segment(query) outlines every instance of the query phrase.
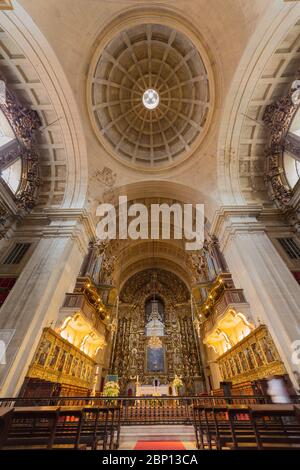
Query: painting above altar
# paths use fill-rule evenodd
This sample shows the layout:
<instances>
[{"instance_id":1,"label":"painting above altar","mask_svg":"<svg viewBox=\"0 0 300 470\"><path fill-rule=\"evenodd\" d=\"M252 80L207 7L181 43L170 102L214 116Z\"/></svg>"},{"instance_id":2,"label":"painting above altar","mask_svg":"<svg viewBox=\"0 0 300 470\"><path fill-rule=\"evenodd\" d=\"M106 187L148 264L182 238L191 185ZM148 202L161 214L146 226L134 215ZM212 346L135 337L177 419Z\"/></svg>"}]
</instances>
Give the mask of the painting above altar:
<instances>
[{"instance_id":1,"label":"painting above altar","mask_svg":"<svg viewBox=\"0 0 300 470\"><path fill-rule=\"evenodd\" d=\"M165 371L165 352L164 347L159 348L155 348L147 347L147 372L150 373L164 373Z\"/></svg>"}]
</instances>

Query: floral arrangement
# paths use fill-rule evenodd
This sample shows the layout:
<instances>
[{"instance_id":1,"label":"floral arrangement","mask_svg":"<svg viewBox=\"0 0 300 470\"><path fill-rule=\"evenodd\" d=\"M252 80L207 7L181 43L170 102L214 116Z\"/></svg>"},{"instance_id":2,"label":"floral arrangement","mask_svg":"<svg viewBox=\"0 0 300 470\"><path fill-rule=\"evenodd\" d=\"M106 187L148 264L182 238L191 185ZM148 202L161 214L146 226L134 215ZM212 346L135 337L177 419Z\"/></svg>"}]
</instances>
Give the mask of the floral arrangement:
<instances>
[{"instance_id":1,"label":"floral arrangement","mask_svg":"<svg viewBox=\"0 0 300 470\"><path fill-rule=\"evenodd\" d=\"M118 382L114 381L109 381L105 383L105 384L103 392L103 396L108 397L115 397L119 396L120 388Z\"/></svg>"},{"instance_id":2,"label":"floral arrangement","mask_svg":"<svg viewBox=\"0 0 300 470\"><path fill-rule=\"evenodd\" d=\"M175 377L172 383L173 387L178 391L183 385L183 383L182 379L175 374Z\"/></svg>"}]
</instances>

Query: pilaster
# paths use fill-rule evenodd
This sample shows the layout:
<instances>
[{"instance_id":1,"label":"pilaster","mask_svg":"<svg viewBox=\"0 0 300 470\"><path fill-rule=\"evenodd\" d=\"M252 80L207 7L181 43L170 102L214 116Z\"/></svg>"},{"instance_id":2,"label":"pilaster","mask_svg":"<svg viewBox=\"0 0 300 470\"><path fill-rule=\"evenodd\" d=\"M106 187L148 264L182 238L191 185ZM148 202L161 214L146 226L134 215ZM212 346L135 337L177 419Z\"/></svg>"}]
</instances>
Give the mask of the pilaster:
<instances>
[{"instance_id":1,"label":"pilaster","mask_svg":"<svg viewBox=\"0 0 300 470\"><path fill-rule=\"evenodd\" d=\"M223 207L217 212L212 225L212 233L217 236L236 285L243 288L257 324L266 324L272 336L287 370L295 386L300 386L296 383L300 373L300 365L292 363L293 342L300 339L300 289L298 284L267 234L267 226L264 222L264 210L258 206L248 207Z\"/></svg>"},{"instance_id":2,"label":"pilaster","mask_svg":"<svg viewBox=\"0 0 300 470\"><path fill-rule=\"evenodd\" d=\"M6 364L0 366L0 379L1 395L12 396L17 394L21 386L41 335L42 329L55 323L66 292L73 289L83 259L87 251L89 241L94 237L94 229L91 218L85 211L75 210L47 210L29 215L13 235L17 239L19 235L35 242L36 246L28 262L22 271L13 289L1 309L0 316L0 330L14 330L13 336L6 350Z\"/></svg>"}]
</instances>

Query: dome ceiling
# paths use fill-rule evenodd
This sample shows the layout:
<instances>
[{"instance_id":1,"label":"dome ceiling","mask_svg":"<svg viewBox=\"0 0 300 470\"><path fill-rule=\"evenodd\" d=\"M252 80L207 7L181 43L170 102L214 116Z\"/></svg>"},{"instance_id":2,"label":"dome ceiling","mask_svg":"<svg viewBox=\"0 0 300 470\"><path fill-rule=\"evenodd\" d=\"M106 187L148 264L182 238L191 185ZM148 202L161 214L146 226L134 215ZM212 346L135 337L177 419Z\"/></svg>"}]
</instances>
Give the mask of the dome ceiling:
<instances>
[{"instance_id":1,"label":"dome ceiling","mask_svg":"<svg viewBox=\"0 0 300 470\"><path fill-rule=\"evenodd\" d=\"M150 169L171 165L189 155L203 137L209 120L210 110L210 94L207 69L197 49L185 35L169 27L155 24L146 24L133 27L119 33L94 59L90 72L88 88L89 98L89 109L95 131L102 144L116 157L129 164Z\"/></svg>"}]
</instances>

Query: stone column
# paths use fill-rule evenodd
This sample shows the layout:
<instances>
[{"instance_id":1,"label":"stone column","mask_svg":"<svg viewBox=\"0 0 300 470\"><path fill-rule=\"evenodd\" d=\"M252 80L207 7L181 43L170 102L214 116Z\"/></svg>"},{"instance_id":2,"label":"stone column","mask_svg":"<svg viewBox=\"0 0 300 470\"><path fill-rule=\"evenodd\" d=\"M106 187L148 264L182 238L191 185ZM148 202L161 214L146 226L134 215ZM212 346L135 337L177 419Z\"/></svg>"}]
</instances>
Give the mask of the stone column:
<instances>
[{"instance_id":1,"label":"stone column","mask_svg":"<svg viewBox=\"0 0 300 470\"><path fill-rule=\"evenodd\" d=\"M207 362L211 372L210 377L212 383L213 389L218 389L220 388L220 384L223 380L221 374L220 369L216 360L217 356L211 348L209 348L208 355L209 359L208 362Z\"/></svg>"},{"instance_id":2,"label":"stone column","mask_svg":"<svg viewBox=\"0 0 300 470\"><path fill-rule=\"evenodd\" d=\"M258 214L253 208L253 213L246 213L247 208L240 212L236 208L232 211L224 209L217 214L212 228L221 241L221 246L236 286L244 289L246 298L250 305L256 325L260 323L266 324L271 334L292 381L298 389L297 376L300 372L300 365L292 363L293 342L300 339L300 288L287 266L266 233L266 228L258 219Z\"/></svg>"},{"instance_id":3,"label":"stone column","mask_svg":"<svg viewBox=\"0 0 300 470\"><path fill-rule=\"evenodd\" d=\"M45 228L30 259L23 270L7 300L1 309L0 320L0 330L15 330L6 352L6 365L0 365L0 390L2 396L17 396L35 351L43 329L55 323L58 313L63 301L65 293L73 289L82 262L88 246L88 242L81 222L77 220L58 220L52 222ZM32 237L34 237L35 228L33 228ZM33 241L37 240L36 235Z\"/></svg>"}]
</instances>

